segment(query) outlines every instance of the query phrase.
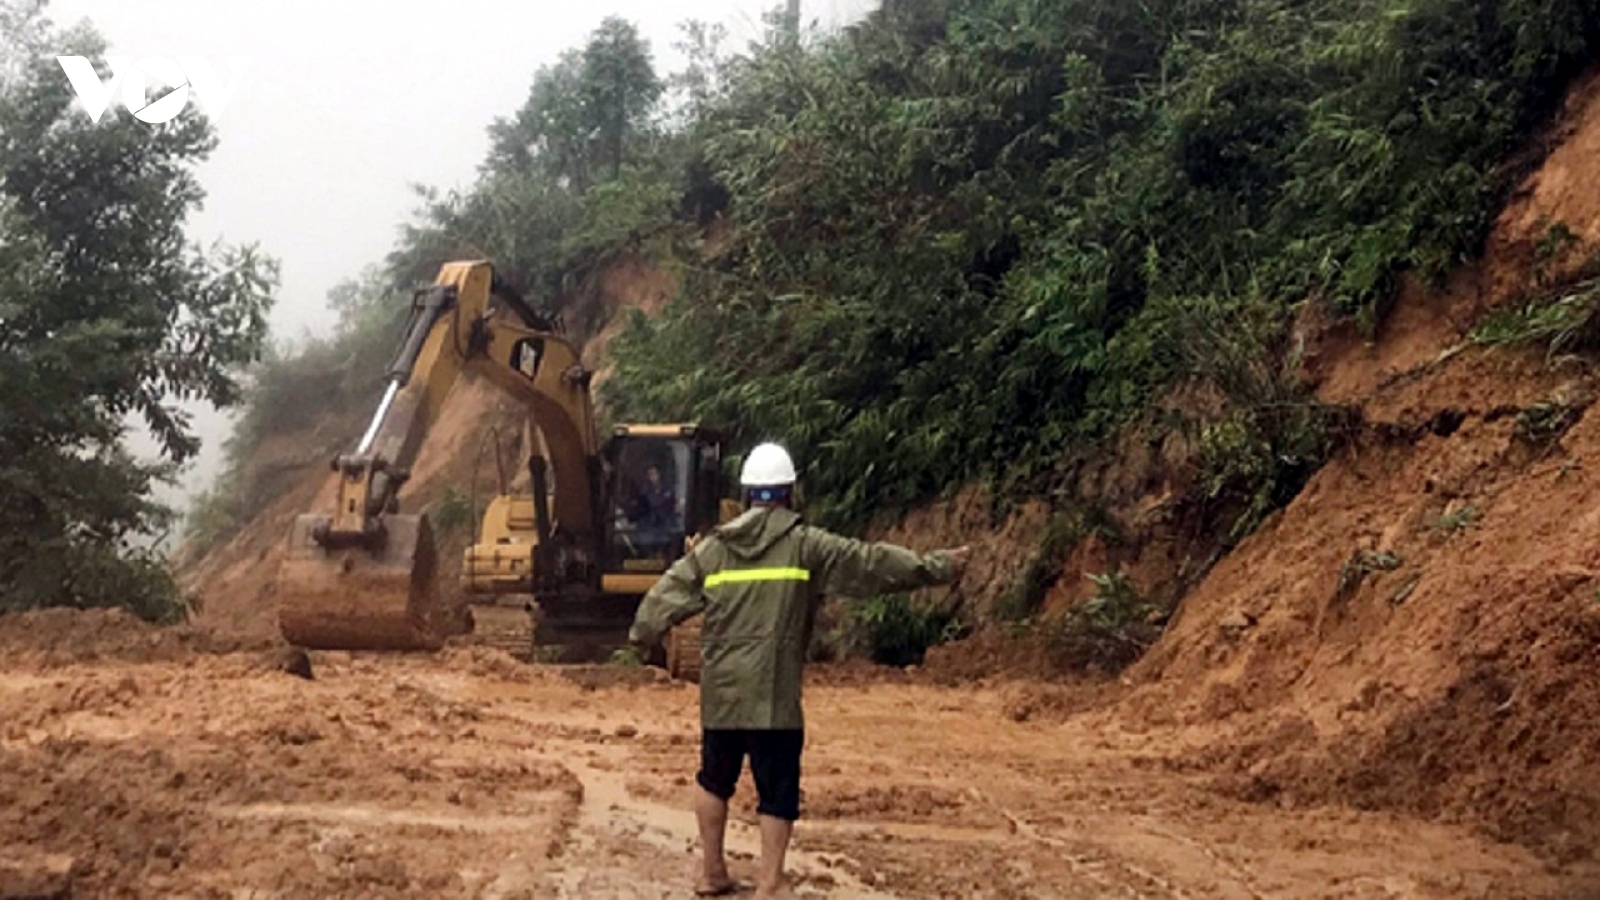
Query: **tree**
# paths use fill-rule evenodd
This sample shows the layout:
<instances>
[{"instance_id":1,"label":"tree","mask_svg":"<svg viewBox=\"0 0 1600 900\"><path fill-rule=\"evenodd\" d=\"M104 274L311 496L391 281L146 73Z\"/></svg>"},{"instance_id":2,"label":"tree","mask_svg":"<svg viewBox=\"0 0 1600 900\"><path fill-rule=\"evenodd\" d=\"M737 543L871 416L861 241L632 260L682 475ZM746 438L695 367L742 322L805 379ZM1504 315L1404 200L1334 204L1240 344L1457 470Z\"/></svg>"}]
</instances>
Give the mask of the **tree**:
<instances>
[{"instance_id":1,"label":"tree","mask_svg":"<svg viewBox=\"0 0 1600 900\"><path fill-rule=\"evenodd\" d=\"M576 50L567 50L556 64L541 67L536 73L527 101L514 117L497 119L490 127L491 151L483 170L487 172L542 175L578 193L586 191L591 181L593 128L586 118L582 81L584 64L582 56Z\"/></svg>"},{"instance_id":2,"label":"tree","mask_svg":"<svg viewBox=\"0 0 1600 900\"><path fill-rule=\"evenodd\" d=\"M582 91L586 122L595 134L601 163L609 165L613 178L620 172L630 137L645 128L650 114L665 88L653 69L649 47L631 23L614 16L606 19L592 35L582 54Z\"/></svg>"},{"instance_id":3,"label":"tree","mask_svg":"<svg viewBox=\"0 0 1600 900\"><path fill-rule=\"evenodd\" d=\"M483 169L485 175L540 175L577 195L587 193L597 171L604 169L615 179L625 161L633 138L645 128L666 87L654 71L648 45L630 22L610 16L591 35L583 51L566 50L555 64L543 66L536 72L526 103L513 117L497 119L490 127L491 151Z\"/></svg>"},{"instance_id":4,"label":"tree","mask_svg":"<svg viewBox=\"0 0 1600 900\"><path fill-rule=\"evenodd\" d=\"M40 14L40 3L0 5L0 122L0 609L58 605L77 606L127 605L154 619L177 613L175 587L160 560L134 547L170 524L175 515L151 499L151 487L197 453L200 445L179 405L194 400L228 407L239 399L238 369L260 355L277 267L251 247L197 247L183 236L184 217L204 198L192 170L217 144L211 124L193 111L156 127L114 111L96 124L82 113L54 58L58 52L103 59L104 43L87 27L61 32ZM131 416L140 417L161 448L155 463L136 461L123 446Z\"/></svg>"},{"instance_id":5,"label":"tree","mask_svg":"<svg viewBox=\"0 0 1600 900\"><path fill-rule=\"evenodd\" d=\"M683 36L673 45L686 59L685 69L669 76L668 81L677 102L671 117L671 126L681 130L691 127L715 99L721 97L727 86L729 60L723 55L722 46L728 34L725 26L690 19L679 26Z\"/></svg>"}]
</instances>

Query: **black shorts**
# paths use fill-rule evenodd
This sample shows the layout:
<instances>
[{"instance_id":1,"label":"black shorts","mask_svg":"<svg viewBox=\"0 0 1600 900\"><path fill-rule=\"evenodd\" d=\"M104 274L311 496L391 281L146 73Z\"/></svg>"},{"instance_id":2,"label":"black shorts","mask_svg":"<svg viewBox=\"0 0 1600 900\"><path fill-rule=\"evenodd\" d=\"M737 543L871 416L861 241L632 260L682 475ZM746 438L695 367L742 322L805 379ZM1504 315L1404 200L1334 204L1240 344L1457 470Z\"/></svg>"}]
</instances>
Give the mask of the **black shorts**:
<instances>
[{"instance_id":1,"label":"black shorts","mask_svg":"<svg viewBox=\"0 0 1600 900\"><path fill-rule=\"evenodd\" d=\"M804 739L803 730L703 730L701 767L696 780L702 788L725 801L731 798L742 770L744 757L748 755L759 798L758 814L791 821L799 819L800 789L800 765Z\"/></svg>"}]
</instances>

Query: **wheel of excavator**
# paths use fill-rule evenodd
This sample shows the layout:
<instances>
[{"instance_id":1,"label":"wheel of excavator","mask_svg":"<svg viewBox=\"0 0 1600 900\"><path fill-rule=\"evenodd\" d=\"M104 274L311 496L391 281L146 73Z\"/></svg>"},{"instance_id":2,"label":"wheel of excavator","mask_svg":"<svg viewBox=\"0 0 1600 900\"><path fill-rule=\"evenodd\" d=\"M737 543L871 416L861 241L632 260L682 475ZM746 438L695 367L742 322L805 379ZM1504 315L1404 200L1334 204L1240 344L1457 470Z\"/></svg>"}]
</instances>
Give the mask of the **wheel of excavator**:
<instances>
[{"instance_id":1,"label":"wheel of excavator","mask_svg":"<svg viewBox=\"0 0 1600 900\"><path fill-rule=\"evenodd\" d=\"M669 674L673 679L696 683L700 681L701 663L700 640L703 618L698 616L679 625L669 633L666 643L666 667Z\"/></svg>"}]
</instances>

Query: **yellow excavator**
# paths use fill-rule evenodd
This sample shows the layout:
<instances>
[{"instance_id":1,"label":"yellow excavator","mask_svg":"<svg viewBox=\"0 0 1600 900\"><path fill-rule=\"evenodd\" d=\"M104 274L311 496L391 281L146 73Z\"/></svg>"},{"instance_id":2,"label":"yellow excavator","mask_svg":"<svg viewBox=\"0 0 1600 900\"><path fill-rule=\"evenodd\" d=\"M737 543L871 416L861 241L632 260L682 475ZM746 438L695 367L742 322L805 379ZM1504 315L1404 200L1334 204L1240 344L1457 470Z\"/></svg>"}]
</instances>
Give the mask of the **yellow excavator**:
<instances>
[{"instance_id":1,"label":"yellow excavator","mask_svg":"<svg viewBox=\"0 0 1600 900\"><path fill-rule=\"evenodd\" d=\"M643 595L698 534L737 514L737 505L724 499L721 437L698 424L620 425L602 442L591 404L589 372L555 323L541 315L497 277L489 261L447 262L433 283L414 292L406 330L377 410L354 451L335 458L339 494L333 511L297 516L277 582L280 630L288 642L306 649L438 650L448 638L470 630L469 617L442 602L433 532L425 515L400 513L398 495L430 428L460 374L475 371L522 403L529 419L528 491L512 493L504 485L485 507L476 543L465 550L461 582L467 595L526 596L536 644L581 652L625 645L628 627ZM679 672L697 669L698 656L684 647L692 632L669 637L666 664Z\"/></svg>"}]
</instances>

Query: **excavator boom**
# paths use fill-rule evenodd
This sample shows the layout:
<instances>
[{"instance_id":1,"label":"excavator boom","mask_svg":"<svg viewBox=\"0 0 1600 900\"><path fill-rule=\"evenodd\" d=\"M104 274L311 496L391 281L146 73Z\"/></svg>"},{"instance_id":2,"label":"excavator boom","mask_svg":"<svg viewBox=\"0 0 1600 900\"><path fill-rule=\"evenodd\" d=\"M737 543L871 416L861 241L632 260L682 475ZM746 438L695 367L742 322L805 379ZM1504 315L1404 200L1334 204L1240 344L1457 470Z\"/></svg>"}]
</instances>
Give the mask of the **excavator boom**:
<instances>
[{"instance_id":1,"label":"excavator boom","mask_svg":"<svg viewBox=\"0 0 1600 900\"><path fill-rule=\"evenodd\" d=\"M433 650L459 629L456 612L443 609L437 583L434 538L426 517L399 513L399 494L429 429L459 375L474 370L522 401L539 424L549 457L536 459L535 478L565 479L581 488L558 491L548 503L542 484L536 492L540 514L533 569L540 572L539 555L554 552L552 533L559 524L561 540L578 547L590 543L599 524L596 438L588 389L589 376L571 345L521 299L498 283L488 261L446 263L433 284L417 291L403 342L375 416L353 452L339 456L331 464L339 474L337 503L331 513L298 516L277 581L281 632L290 643L313 649Z\"/></svg>"}]
</instances>

